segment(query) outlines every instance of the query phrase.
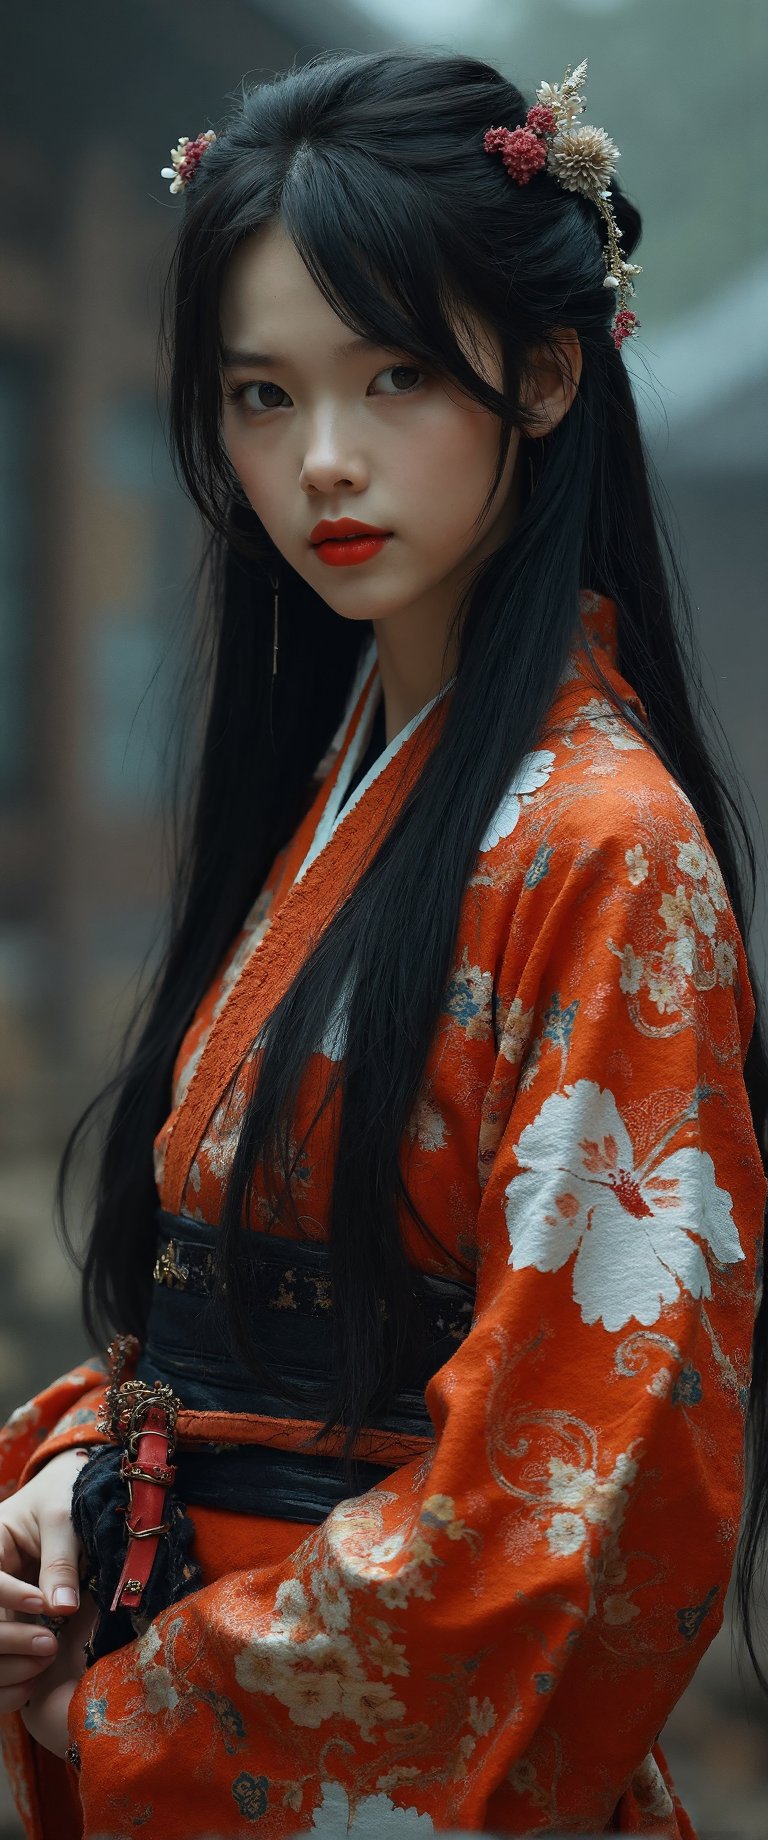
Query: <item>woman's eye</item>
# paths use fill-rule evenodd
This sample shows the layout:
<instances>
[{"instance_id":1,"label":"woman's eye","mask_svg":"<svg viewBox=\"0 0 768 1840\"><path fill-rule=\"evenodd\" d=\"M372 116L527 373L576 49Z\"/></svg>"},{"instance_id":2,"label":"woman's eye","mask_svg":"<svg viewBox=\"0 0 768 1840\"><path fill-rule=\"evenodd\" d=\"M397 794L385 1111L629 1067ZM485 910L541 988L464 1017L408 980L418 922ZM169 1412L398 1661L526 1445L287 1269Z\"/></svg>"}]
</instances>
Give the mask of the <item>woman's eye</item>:
<instances>
[{"instance_id":1,"label":"woman's eye","mask_svg":"<svg viewBox=\"0 0 768 1840\"><path fill-rule=\"evenodd\" d=\"M426 373L411 365L400 364L388 367L386 371L381 372L380 376L399 374L419 378L424 378ZM394 394L411 394L422 385L417 383L409 388L396 390Z\"/></svg>"},{"instance_id":2,"label":"woman's eye","mask_svg":"<svg viewBox=\"0 0 768 1840\"><path fill-rule=\"evenodd\" d=\"M287 394L281 387L267 381L258 381L225 388L224 393L227 401L234 404L242 403L245 411L257 420L261 414L280 406L273 400L265 400L263 392L283 397ZM397 364L388 367L378 374L376 381L388 375L426 380L426 373L413 365ZM382 390L381 394L393 396L403 396L415 394L422 386L421 380L391 390ZM248 392L254 393L256 401L245 401Z\"/></svg>"},{"instance_id":3,"label":"woman's eye","mask_svg":"<svg viewBox=\"0 0 768 1840\"><path fill-rule=\"evenodd\" d=\"M224 393L227 400L232 403L239 403L241 400L248 411L258 416L259 408L244 401L246 392L251 391L258 392L263 391L274 392L278 395L286 394L277 386L268 382L242 384L233 388L226 387ZM259 402L260 408L266 412L277 405L272 401L265 402L260 397Z\"/></svg>"}]
</instances>

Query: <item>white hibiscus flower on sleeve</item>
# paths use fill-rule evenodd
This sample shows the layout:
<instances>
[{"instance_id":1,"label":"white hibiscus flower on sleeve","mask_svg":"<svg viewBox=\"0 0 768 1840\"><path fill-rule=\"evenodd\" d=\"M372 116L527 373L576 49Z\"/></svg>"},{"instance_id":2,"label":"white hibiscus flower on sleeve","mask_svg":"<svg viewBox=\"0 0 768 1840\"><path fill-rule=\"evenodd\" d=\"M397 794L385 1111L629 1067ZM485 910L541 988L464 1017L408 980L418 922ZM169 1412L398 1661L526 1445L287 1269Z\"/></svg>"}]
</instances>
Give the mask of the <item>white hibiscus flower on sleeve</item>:
<instances>
[{"instance_id":1,"label":"white hibiscus flower on sleeve","mask_svg":"<svg viewBox=\"0 0 768 1840\"><path fill-rule=\"evenodd\" d=\"M515 1269L559 1270L575 1252L572 1292L586 1323L600 1322L613 1332L634 1318L644 1325L655 1324L664 1306L677 1303L681 1291L708 1298L712 1294L708 1264L698 1240L705 1242L721 1265L745 1258L733 1218L731 1194L717 1185L711 1156L691 1145L664 1156L654 1151L636 1168L632 1143L611 1091L582 1078L547 1098L536 1118L523 1129L514 1149L523 1170L506 1185L504 1207L511 1248L508 1263Z\"/></svg>"},{"instance_id":2,"label":"white hibiscus flower on sleeve","mask_svg":"<svg viewBox=\"0 0 768 1840\"><path fill-rule=\"evenodd\" d=\"M359 1801L351 1818L348 1794L339 1782L323 1781L323 1804L314 1811L311 1830L305 1835L297 1836L297 1840L338 1840L343 1835L355 1835L357 1840L379 1840L379 1836L413 1836L413 1840L425 1840L436 1833L431 1818L427 1813L420 1813L413 1807L402 1808L393 1803L386 1793L370 1794Z\"/></svg>"}]
</instances>

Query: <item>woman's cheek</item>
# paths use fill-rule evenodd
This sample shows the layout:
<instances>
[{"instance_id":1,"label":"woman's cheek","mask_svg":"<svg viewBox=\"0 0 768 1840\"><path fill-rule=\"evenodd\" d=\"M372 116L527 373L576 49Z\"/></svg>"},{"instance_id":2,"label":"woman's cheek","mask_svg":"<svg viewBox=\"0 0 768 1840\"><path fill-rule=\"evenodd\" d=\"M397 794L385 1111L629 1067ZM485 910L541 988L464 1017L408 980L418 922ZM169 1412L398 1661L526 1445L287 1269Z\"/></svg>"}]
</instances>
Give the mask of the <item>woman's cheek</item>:
<instances>
[{"instance_id":1,"label":"woman's cheek","mask_svg":"<svg viewBox=\"0 0 768 1840\"><path fill-rule=\"evenodd\" d=\"M271 500L275 493L275 483L274 472L266 479L261 468L254 463L253 455L246 443L233 441L228 449L230 462L239 480L242 489L256 514L264 525L268 535L272 535L278 526L279 519L273 517Z\"/></svg>"}]
</instances>

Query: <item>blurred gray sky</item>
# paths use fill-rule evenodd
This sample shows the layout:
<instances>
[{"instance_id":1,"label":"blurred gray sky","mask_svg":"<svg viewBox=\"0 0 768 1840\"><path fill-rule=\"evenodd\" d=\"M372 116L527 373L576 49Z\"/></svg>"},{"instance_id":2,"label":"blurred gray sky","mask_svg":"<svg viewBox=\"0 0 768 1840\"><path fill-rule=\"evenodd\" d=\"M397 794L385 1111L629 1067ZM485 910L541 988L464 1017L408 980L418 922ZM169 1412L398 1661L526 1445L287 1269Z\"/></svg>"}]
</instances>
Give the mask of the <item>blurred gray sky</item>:
<instances>
[{"instance_id":1,"label":"blurred gray sky","mask_svg":"<svg viewBox=\"0 0 768 1840\"><path fill-rule=\"evenodd\" d=\"M418 19L419 33L458 33L463 41L471 35L473 23L479 12L487 8L487 0L418 0ZM360 10L386 25L390 25L410 36L414 25L415 8L412 0L362 0ZM508 0L510 14L514 15L519 0Z\"/></svg>"}]
</instances>

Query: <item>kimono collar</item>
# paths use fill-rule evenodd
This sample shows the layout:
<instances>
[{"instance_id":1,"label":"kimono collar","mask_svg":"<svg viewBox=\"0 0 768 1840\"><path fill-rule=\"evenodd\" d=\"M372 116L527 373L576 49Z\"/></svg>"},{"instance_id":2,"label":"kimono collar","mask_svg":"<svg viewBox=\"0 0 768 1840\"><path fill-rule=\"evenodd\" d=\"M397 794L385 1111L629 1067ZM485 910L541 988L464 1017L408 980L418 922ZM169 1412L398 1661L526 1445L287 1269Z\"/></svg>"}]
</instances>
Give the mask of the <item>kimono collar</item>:
<instances>
[{"instance_id":1,"label":"kimono collar","mask_svg":"<svg viewBox=\"0 0 768 1840\"><path fill-rule=\"evenodd\" d=\"M613 599L590 590L582 590L579 597L579 608L580 622L592 646L604 652L613 666L618 666L618 620L616 603Z\"/></svg>"},{"instance_id":2,"label":"kimono collar","mask_svg":"<svg viewBox=\"0 0 768 1840\"><path fill-rule=\"evenodd\" d=\"M382 692L376 642L373 636L359 663L341 723L317 774L323 779L341 752L339 772L308 854L298 870L299 878L333 833L337 823L352 809L429 713L456 683L455 675L448 680L436 697L430 700L379 755L345 806L346 790L366 749ZM648 715L635 689L618 670L618 614L615 599L585 588L579 594L579 623L606 678L647 725ZM605 696L604 687L592 672L590 662L577 634L562 672L551 711L559 719L582 700L585 688ZM359 725L358 746L352 740L352 733Z\"/></svg>"},{"instance_id":3,"label":"kimono collar","mask_svg":"<svg viewBox=\"0 0 768 1840\"><path fill-rule=\"evenodd\" d=\"M318 939L366 867L417 780L441 730L454 677L401 730L375 760L345 804L345 794L366 749L382 690L375 637L362 656L348 697L344 716L321 768L326 768L313 800L267 882L271 889L270 922L243 968L212 1027L170 1127L166 1142L161 1201L172 1214L180 1212L189 1170L215 1107L236 1081L244 1061L307 956L308 945ZM623 696L634 700L644 718L643 706L618 671L616 603L588 590L580 595L580 617L603 670ZM585 684L600 689L589 676L588 661L577 642L562 674L551 714L565 718L584 697Z\"/></svg>"},{"instance_id":4,"label":"kimono collar","mask_svg":"<svg viewBox=\"0 0 768 1840\"><path fill-rule=\"evenodd\" d=\"M615 600L591 590L582 590L579 599L580 627L595 655L597 663L613 689L620 695L647 726L649 718L646 709L633 685L623 676L618 667L618 612ZM575 640L560 678L552 712L558 720L583 704L585 690L590 690L600 698L607 712L613 706L608 703L604 686L596 675L578 634Z\"/></svg>"}]
</instances>

